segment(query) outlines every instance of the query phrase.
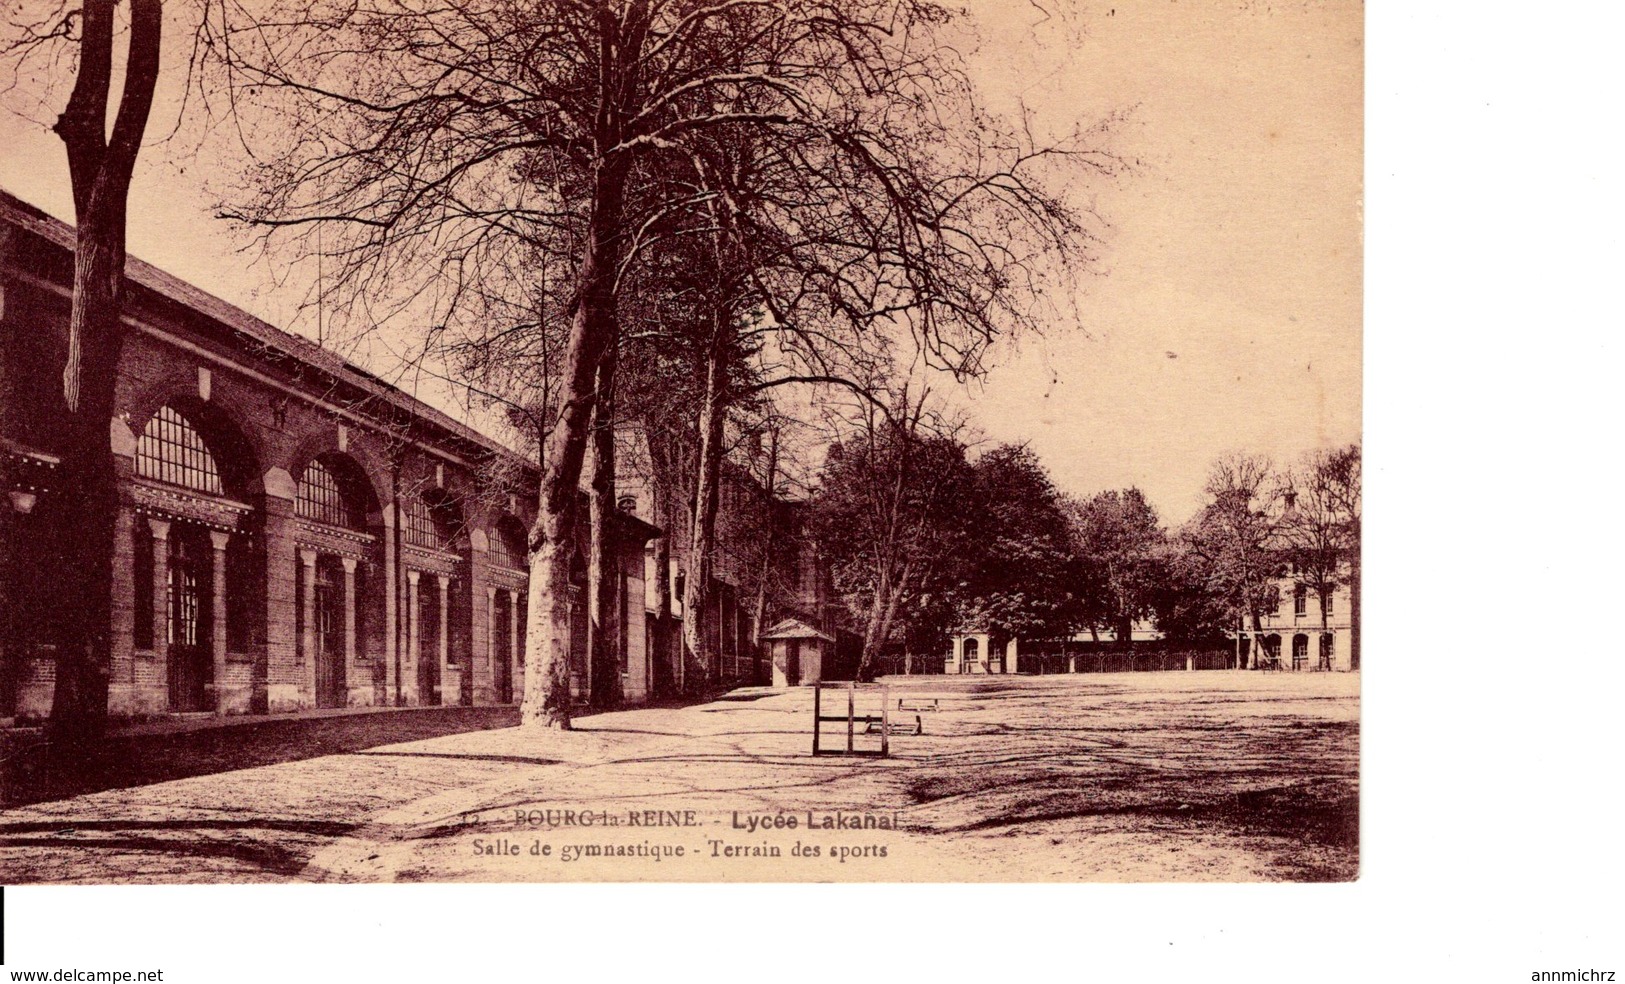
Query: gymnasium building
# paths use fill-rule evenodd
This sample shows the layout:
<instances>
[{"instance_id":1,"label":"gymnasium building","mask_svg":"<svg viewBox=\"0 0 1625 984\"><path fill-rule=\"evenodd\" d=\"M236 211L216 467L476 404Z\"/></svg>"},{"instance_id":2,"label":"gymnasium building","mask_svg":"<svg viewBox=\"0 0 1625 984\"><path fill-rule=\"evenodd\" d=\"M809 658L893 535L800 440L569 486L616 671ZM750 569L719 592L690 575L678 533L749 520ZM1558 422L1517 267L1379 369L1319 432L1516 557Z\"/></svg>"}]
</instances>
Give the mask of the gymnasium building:
<instances>
[{"instance_id":1,"label":"gymnasium building","mask_svg":"<svg viewBox=\"0 0 1625 984\"><path fill-rule=\"evenodd\" d=\"M509 703L522 697L527 578L526 533L533 520L537 472L505 447L307 340L293 336L132 257L126 266L125 337L109 434L121 484L116 549L109 713L128 718L178 714L262 714L345 706ZM53 476L62 451L64 408L61 386L73 269L73 229L0 191L0 575L0 719L39 719L50 712L57 633L76 614L52 603L52 571L65 562L54 546L60 518ZM646 545L662 532L638 516L629 498L616 516L622 689L630 703L648 699L653 681ZM585 692L588 668L580 630L575 635L574 683ZM584 627L585 561L579 561L573 591L578 627Z\"/></svg>"}]
</instances>

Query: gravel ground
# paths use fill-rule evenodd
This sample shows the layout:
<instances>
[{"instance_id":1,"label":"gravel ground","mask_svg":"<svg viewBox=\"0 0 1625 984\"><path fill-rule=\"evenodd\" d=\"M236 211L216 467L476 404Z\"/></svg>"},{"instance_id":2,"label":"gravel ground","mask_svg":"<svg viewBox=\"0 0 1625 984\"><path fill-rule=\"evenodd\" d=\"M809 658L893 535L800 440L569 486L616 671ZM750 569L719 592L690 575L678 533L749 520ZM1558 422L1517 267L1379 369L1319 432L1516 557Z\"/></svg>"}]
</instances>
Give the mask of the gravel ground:
<instances>
[{"instance_id":1,"label":"gravel ground","mask_svg":"<svg viewBox=\"0 0 1625 984\"><path fill-rule=\"evenodd\" d=\"M96 792L0 812L0 883L52 882L720 880L1228 881L1353 879L1358 873L1358 674L1251 674L1218 671L1033 677L925 677L889 679L892 699L937 700L941 710L922 712L923 734L894 736L890 759L810 756L812 691L741 690L704 705L595 714L565 733L504 728L422 738L410 713L310 722L330 753L286 762L293 727L224 729L207 738L210 766L249 765L202 776L182 760L162 765L188 777ZM859 713L878 712L879 691L858 692ZM877 747L879 737L858 735L857 747ZM234 757L217 752L231 731ZM845 746L842 725L825 747ZM186 745L161 752L185 760ZM845 695L825 692L839 712Z\"/></svg>"}]
</instances>

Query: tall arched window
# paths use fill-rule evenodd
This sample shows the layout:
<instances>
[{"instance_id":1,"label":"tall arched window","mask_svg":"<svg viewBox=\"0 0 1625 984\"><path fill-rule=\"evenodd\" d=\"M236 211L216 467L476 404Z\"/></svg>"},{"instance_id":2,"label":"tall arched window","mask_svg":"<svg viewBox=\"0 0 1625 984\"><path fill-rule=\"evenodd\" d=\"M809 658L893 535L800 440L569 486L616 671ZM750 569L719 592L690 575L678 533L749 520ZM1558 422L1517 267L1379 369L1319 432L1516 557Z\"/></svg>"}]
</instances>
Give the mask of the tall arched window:
<instances>
[{"instance_id":1,"label":"tall arched window","mask_svg":"<svg viewBox=\"0 0 1625 984\"><path fill-rule=\"evenodd\" d=\"M413 497L406 500L405 530L407 542L412 545L439 549L444 547L444 541L430 506L420 498Z\"/></svg>"},{"instance_id":2,"label":"tall arched window","mask_svg":"<svg viewBox=\"0 0 1625 984\"><path fill-rule=\"evenodd\" d=\"M498 566L523 571L528 566L523 531L518 522L510 517L503 517L492 531L490 539L490 562Z\"/></svg>"},{"instance_id":3,"label":"tall arched window","mask_svg":"<svg viewBox=\"0 0 1625 984\"><path fill-rule=\"evenodd\" d=\"M335 474L319 460L312 460L305 469L299 481L296 504L297 513L300 517L331 525L349 528L357 528L362 525L360 513L346 497Z\"/></svg>"},{"instance_id":4,"label":"tall arched window","mask_svg":"<svg viewBox=\"0 0 1625 984\"><path fill-rule=\"evenodd\" d=\"M143 477L216 495L223 493L218 467L201 435L187 418L166 404L153 416L144 430L138 443L136 461L137 473Z\"/></svg>"}]
</instances>

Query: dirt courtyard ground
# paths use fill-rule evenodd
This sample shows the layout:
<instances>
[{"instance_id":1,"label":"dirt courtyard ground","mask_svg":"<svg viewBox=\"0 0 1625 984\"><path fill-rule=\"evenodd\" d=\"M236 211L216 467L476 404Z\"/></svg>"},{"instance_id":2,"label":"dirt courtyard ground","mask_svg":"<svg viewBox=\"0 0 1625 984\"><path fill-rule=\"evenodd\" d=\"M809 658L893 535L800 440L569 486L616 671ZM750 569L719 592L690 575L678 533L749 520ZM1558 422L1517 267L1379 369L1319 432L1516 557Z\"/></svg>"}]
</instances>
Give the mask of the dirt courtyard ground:
<instances>
[{"instance_id":1,"label":"dirt courtyard ground","mask_svg":"<svg viewBox=\"0 0 1625 984\"><path fill-rule=\"evenodd\" d=\"M51 882L732 880L879 881L1179 881L1348 880L1358 875L1359 674L1212 671L1033 677L890 677L892 701L937 701L941 710L921 712L924 734L893 737L891 759L811 756L812 690L749 689L697 706L629 710L581 718L571 733L486 730L362 748L56 800L0 812L0 883ZM858 713L878 712L878 691L858 692ZM844 747L845 727L833 726L825 747ZM858 747L877 747L878 737L858 735Z\"/></svg>"}]
</instances>

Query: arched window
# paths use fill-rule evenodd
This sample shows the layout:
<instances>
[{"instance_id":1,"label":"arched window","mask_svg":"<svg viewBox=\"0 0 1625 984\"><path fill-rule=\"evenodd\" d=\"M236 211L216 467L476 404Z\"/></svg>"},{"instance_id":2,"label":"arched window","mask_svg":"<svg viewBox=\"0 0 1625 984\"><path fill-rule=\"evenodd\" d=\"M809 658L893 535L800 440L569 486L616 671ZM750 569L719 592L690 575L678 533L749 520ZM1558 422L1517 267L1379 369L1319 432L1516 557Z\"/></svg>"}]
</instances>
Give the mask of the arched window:
<instances>
[{"instance_id":1,"label":"arched window","mask_svg":"<svg viewBox=\"0 0 1625 984\"><path fill-rule=\"evenodd\" d=\"M510 517L504 517L492 531L490 539L490 562L494 565L523 571L528 566L523 533L517 522Z\"/></svg>"},{"instance_id":2,"label":"arched window","mask_svg":"<svg viewBox=\"0 0 1625 984\"><path fill-rule=\"evenodd\" d=\"M979 655L979 641L974 638L968 638L964 641L963 648L963 657L965 661L974 661L978 659Z\"/></svg>"},{"instance_id":3,"label":"arched window","mask_svg":"<svg viewBox=\"0 0 1625 984\"><path fill-rule=\"evenodd\" d=\"M300 479L297 492L296 509L300 517L335 526L357 528L362 525L360 513L347 499L335 474L319 460L312 460L305 469Z\"/></svg>"},{"instance_id":4,"label":"arched window","mask_svg":"<svg viewBox=\"0 0 1625 984\"><path fill-rule=\"evenodd\" d=\"M444 545L444 539L441 535L439 526L428 503L416 497L406 499L405 532L408 543L417 546L441 549Z\"/></svg>"},{"instance_id":5,"label":"arched window","mask_svg":"<svg viewBox=\"0 0 1625 984\"><path fill-rule=\"evenodd\" d=\"M137 473L143 477L216 495L223 493L218 467L201 435L187 418L166 404L153 416L146 426L138 443L136 461Z\"/></svg>"}]
</instances>

